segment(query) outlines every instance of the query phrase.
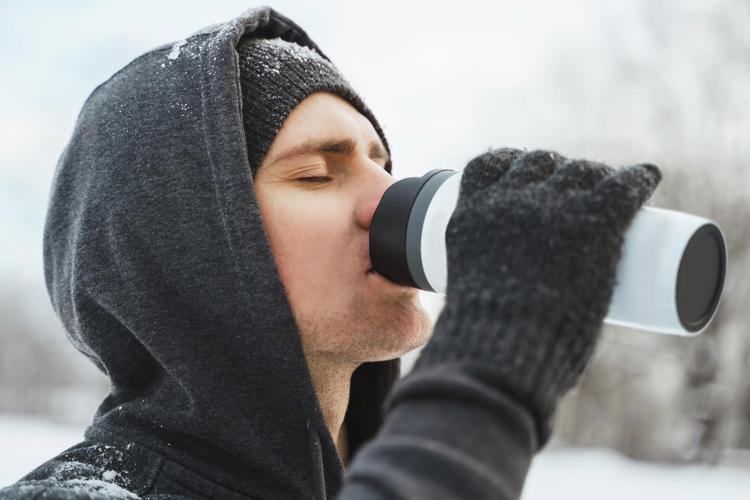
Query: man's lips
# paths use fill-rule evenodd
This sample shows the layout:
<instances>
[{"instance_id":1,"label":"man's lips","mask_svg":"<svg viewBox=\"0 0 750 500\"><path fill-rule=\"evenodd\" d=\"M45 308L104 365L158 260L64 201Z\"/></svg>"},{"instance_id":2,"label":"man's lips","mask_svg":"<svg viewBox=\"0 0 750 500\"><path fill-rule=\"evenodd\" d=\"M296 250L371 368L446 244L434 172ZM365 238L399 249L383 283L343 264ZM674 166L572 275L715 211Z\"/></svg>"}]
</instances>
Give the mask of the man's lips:
<instances>
[{"instance_id":1,"label":"man's lips","mask_svg":"<svg viewBox=\"0 0 750 500\"><path fill-rule=\"evenodd\" d=\"M416 289L402 285L387 278L373 269L370 269L366 274L368 280L372 280L375 282L379 282L379 285L387 289L404 291L405 290L411 291L411 293L415 293Z\"/></svg>"}]
</instances>

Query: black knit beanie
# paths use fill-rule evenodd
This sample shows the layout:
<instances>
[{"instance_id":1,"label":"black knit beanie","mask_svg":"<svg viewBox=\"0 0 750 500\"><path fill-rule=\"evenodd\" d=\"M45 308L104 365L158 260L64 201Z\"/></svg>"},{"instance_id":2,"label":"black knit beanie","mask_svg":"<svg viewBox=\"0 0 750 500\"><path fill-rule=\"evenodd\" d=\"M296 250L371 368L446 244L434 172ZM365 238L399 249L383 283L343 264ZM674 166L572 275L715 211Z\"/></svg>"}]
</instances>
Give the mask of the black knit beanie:
<instances>
[{"instance_id":1,"label":"black knit beanie","mask_svg":"<svg viewBox=\"0 0 750 500\"><path fill-rule=\"evenodd\" d=\"M293 109L304 99L315 92L324 91L333 93L347 100L362 114L369 119L390 156L390 149L384 134L374 115L326 56L309 47L278 38L245 38L236 46L239 57L243 123L250 166L254 177L277 132ZM391 172L390 160L386 169Z\"/></svg>"}]
</instances>

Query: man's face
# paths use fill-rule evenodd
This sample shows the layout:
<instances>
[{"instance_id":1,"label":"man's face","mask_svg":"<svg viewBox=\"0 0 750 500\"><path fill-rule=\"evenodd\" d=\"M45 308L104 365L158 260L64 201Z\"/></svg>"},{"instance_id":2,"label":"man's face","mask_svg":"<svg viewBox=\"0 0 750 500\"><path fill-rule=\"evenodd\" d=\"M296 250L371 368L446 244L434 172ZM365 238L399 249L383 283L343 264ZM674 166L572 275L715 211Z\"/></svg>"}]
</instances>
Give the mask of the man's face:
<instances>
[{"instance_id":1,"label":"man's face","mask_svg":"<svg viewBox=\"0 0 750 500\"><path fill-rule=\"evenodd\" d=\"M307 97L293 110L276 136L255 177L254 185L271 248L299 328L305 355L355 363L392 359L422 345L429 336L430 320L422 306L416 289L397 285L377 274L367 272L371 267L369 252L369 229L373 213L385 190L395 181L384 168L388 159L386 151L370 121L345 100L333 94L319 92ZM285 154L307 143L326 144L323 148L308 148L300 154Z\"/></svg>"}]
</instances>

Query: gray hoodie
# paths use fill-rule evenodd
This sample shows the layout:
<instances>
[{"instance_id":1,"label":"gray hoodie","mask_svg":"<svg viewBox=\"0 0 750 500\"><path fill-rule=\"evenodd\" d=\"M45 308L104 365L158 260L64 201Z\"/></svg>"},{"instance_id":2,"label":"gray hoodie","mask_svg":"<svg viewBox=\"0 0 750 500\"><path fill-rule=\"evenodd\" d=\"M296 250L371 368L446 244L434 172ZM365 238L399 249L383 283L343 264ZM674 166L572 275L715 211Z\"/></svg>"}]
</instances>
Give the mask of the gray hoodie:
<instances>
[{"instance_id":1,"label":"gray hoodie","mask_svg":"<svg viewBox=\"0 0 750 500\"><path fill-rule=\"evenodd\" d=\"M143 54L98 86L86 100L68 144L60 157L51 192L44 241L45 273L49 295L72 343L111 379L111 388L80 443L54 457L0 493L0 498L202 498L221 499L430 498L517 498L538 440L530 414L463 366L440 366L410 374L399 382L399 360L363 364L355 373L346 421L352 462L346 477L314 391L293 317L264 231L253 189L243 128L237 47L241 36L279 37L321 51L297 24L266 6Z\"/></svg>"}]
</instances>

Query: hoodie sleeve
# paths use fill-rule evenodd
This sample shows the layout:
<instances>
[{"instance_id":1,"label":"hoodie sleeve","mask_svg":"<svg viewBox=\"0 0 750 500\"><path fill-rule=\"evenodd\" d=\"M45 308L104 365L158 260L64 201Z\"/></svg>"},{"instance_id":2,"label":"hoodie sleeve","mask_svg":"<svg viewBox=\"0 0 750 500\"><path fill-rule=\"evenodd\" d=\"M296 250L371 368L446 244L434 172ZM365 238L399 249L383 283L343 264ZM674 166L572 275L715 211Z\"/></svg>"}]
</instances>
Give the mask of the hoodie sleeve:
<instances>
[{"instance_id":1,"label":"hoodie sleeve","mask_svg":"<svg viewBox=\"0 0 750 500\"><path fill-rule=\"evenodd\" d=\"M410 373L397 383L386 402L386 413L383 425L377 436L359 451L348 469L345 483L336 499L428 499L432 500L465 499L518 499L533 456L540 447L539 431L530 412L487 379L488 366L464 364L443 364Z\"/></svg>"}]
</instances>

